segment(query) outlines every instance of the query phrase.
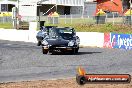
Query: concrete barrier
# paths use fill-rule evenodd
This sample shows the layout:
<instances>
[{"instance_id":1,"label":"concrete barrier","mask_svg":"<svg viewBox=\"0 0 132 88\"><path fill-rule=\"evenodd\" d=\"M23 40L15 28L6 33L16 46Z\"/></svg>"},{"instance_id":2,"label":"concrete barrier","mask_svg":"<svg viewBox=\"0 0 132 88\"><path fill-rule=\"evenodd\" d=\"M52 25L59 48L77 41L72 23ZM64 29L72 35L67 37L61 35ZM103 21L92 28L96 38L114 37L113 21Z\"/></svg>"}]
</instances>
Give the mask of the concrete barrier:
<instances>
[{"instance_id":1,"label":"concrete barrier","mask_svg":"<svg viewBox=\"0 0 132 88\"><path fill-rule=\"evenodd\" d=\"M77 32L77 36L79 36L80 40L80 45L82 46L86 46L99 47L103 47L104 37L104 33L92 32Z\"/></svg>"},{"instance_id":2,"label":"concrete barrier","mask_svg":"<svg viewBox=\"0 0 132 88\"><path fill-rule=\"evenodd\" d=\"M1 29L0 32L0 39L4 40L17 41L23 41L27 42L28 40L29 33L28 30L22 30L8 29L10 30L6 29L7 30Z\"/></svg>"},{"instance_id":3,"label":"concrete barrier","mask_svg":"<svg viewBox=\"0 0 132 88\"><path fill-rule=\"evenodd\" d=\"M1 29L0 32L0 39L3 40L18 41L30 42L37 43L36 35L38 31L32 30L21 30L9 29L11 30L5 29L7 30ZM86 46L99 47L103 47L104 39L104 33L92 32L77 32L76 35L80 37L80 45L82 46Z\"/></svg>"}]
</instances>

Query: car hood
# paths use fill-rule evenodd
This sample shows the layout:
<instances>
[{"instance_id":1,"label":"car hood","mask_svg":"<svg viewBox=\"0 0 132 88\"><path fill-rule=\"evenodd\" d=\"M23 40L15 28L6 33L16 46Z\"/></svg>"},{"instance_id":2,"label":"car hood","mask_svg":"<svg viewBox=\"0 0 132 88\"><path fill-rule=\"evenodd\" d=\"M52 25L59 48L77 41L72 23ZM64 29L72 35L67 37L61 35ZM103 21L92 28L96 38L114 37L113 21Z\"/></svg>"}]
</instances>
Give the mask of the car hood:
<instances>
[{"instance_id":1,"label":"car hood","mask_svg":"<svg viewBox=\"0 0 132 88\"><path fill-rule=\"evenodd\" d=\"M70 40L58 39L48 39L45 41L47 41L49 45L68 45L69 41Z\"/></svg>"},{"instance_id":2,"label":"car hood","mask_svg":"<svg viewBox=\"0 0 132 88\"><path fill-rule=\"evenodd\" d=\"M39 31L36 36L43 37L45 33L46 32L40 31Z\"/></svg>"}]
</instances>

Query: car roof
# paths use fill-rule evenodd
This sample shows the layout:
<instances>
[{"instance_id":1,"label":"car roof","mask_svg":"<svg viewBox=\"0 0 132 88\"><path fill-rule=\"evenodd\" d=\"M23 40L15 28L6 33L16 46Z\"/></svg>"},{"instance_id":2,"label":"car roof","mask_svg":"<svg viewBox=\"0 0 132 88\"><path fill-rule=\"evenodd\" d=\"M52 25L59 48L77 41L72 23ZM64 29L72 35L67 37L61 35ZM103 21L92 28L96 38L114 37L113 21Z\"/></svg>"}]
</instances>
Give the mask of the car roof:
<instances>
[{"instance_id":1,"label":"car roof","mask_svg":"<svg viewBox=\"0 0 132 88\"><path fill-rule=\"evenodd\" d=\"M67 27L55 27L55 29L73 29L75 28ZM54 28L53 27L53 29L54 29Z\"/></svg>"},{"instance_id":2,"label":"car roof","mask_svg":"<svg viewBox=\"0 0 132 88\"><path fill-rule=\"evenodd\" d=\"M58 26L56 26L43 26L46 28L54 28Z\"/></svg>"}]
</instances>

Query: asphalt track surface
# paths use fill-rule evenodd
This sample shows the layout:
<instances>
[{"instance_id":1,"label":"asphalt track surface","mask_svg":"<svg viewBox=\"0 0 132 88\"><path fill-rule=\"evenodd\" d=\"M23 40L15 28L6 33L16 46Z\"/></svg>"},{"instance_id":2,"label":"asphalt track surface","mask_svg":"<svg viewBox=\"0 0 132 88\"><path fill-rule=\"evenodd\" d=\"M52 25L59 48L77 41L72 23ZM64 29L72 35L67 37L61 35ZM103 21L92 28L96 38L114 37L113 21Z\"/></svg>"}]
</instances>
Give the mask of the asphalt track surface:
<instances>
[{"instance_id":1,"label":"asphalt track surface","mask_svg":"<svg viewBox=\"0 0 132 88\"><path fill-rule=\"evenodd\" d=\"M0 82L10 82L21 81L38 80L55 79L66 78L75 77L78 66L80 66L84 67L89 74L93 73L98 74L98 73L105 74L112 74L110 73L119 74L117 73L123 74L125 73L132 74L132 50L114 49L93 48L88 47L86 48L80 48L79 53L75 55L65 54L45 55L42 54L40 46L35 46L37 45L33 43L17 42L8 41L0 40Z\"/></svg>"}]
</instances>

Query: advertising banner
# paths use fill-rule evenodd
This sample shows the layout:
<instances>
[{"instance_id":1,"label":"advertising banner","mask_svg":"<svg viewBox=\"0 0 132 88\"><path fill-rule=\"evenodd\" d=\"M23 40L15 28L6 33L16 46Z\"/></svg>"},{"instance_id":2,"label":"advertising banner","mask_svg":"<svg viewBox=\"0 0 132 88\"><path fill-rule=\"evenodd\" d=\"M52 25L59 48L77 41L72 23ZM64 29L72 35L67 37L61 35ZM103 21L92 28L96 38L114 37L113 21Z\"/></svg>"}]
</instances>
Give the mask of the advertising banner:
<instances>
[{"instance_id":1,"label":"advertising banner","mask_svg":"<svg viewBox=\"0 0 132 88\"><path fill-rule=\"evenodd\" d=\"M132 50L132 34L121 34L111 33L111 38L110 43L111 41L112 48L126 49Z\"/></svg>"},{"instance_id":2,"label":"advertising banner","mask_svg":"<svg viewBox=\"0 0 132 88\"><path fill-rule=\"evenodd\" d=\"M103 47L106 48L116 48L123 49L132 50L132 34L124 34L110 33L104 33L104 42Z\"/></svg>"},{"instance_id":3,"label":"advertising banner","mask_svg":"<svg viewBox=\"0 0 132 88\"><path fill-rule=\"evenodd\" d=\"M112 48L110 40L111 39L110 34L111 33L104 33L104 42L103 47L106 48Z\"/></svg>"}]
</instances>

